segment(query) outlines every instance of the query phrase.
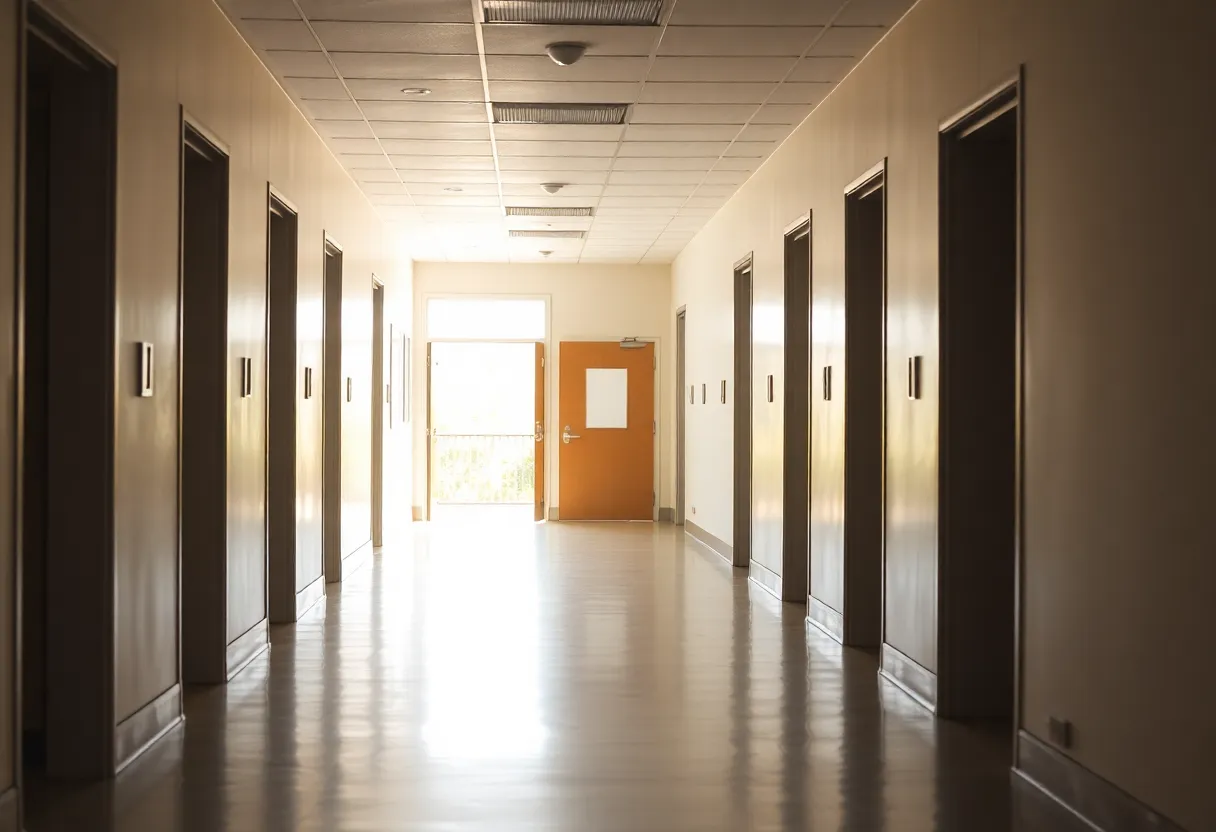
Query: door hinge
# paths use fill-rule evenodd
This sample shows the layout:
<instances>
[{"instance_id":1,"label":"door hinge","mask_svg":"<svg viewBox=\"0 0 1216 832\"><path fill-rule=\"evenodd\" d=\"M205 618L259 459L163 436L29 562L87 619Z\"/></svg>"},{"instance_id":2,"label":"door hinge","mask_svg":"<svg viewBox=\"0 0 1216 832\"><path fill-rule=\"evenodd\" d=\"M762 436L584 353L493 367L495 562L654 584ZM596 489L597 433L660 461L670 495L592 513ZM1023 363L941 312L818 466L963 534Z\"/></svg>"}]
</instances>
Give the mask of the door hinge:
<instances>
[{"instance_id":1,"label":"door hinge","mask_svg":"<svg viewBox=\"0 0 1216 832\"><path fill-rule=\"evenodd\" d=\"M542 368L545 367L545 363L546 359L543 355L540 360L540 365Z\"/></svg>"},{"instance_id":2,"label":"door hinge","mask_svg":"<svg viewBox=\"0 0 1216 832\"><path fill-rule=\"evenodd\" d=\"M657 435L657 421L653 420L652 421L652 435Z\"/></svg>"},{"instance_id":3,"label":"door hinge","mask_svg":"<svg viewBox=\"0 0 1216 832\"><path fill-rule=\"evenodd\" d=\"M652 369L657 369L657 356L652 356Z\"/></svg>"},{"instance_id":4,"label":"door hinge","mask_svg":"<svg viewBox=\"0 0 1216 832\"><path fill-rule=\"evenodd\" d=\"M654 491L652 491L652 509L657 503L657 499L656 495Z\"/></svg>"}]
</instances>

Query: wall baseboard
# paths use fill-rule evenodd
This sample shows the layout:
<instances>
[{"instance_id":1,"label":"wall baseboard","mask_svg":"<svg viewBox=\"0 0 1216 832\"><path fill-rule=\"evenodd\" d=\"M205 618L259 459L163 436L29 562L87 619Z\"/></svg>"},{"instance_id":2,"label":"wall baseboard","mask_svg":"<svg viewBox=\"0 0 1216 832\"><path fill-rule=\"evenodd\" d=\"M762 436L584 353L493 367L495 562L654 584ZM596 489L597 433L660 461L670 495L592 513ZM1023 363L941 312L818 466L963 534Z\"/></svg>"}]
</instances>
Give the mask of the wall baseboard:
<instances>
[{"instance_id":1,"label":"wall baseboard","mask_svg":"<svg viewBox=\"0 0 1216 832\"><path fill-rule=\"evenodd\" d=\"M0 794L0 832L21 832L20 815L20 793L17 788L13 787Z\"/></svg>"},{"instance_id":2,"label":"wall baseboard","mask_svg":"<svg viewBox=\"0 0 1216 832\"><path fill-rule=\"evenodd\" d=\"M779 601L782 600L782 577L753 559L749 566L749 580L776 597Z\"/></svg>"},{"instance_id":3,"label":"wall baseboard","mask_svg":"<svg viewBox=\"0 0 1216 832\"><path fill-rule=\"evenodd\" d=\"M341 575L340 580L344 580L368 562L371 558L373 551L373 545L370 539L348 554L344 556L342 560Z\"/></svg>"},{"instance_id":4,"label":"wall baseboard","mask_svg":"<svg viewBox=\"0 0 1216 832\"><path fill-rule=\"evenodd\" d=\"M297 621L310 609L318 603L325 595L325 576L321 575L305 588L296 593L296 617Z\"/></svg>"},{"instance_id":5,"label":"wall baseboard","mask_svg":"<svg viewBox=\"0 0 1216 832\"><path fill-rule=\"evenodd\" d=\"M548 521L560 521L559 512L559 507L553 506L548 509Z\"/></svg>"},{"instance_id":6,"label":"wall baseboard","mask_svg":"<svg viewBox=\"0 0 1216 832\"><path fill-rule=\"evenodd\" d=\"M230 680L243 670L265 651L269 649L268 620L264 619L227 645L227 654L226 665L227 669L226 680Z\"/></svg>"},{"instance_id":7,"label":"wall baseboard","mask_svg":"<svg viewBox=\"0 0 1216 832\"><path fill-rule=\"evenodd\" d=\"M733 566L733 551L730 545L690 521L686 519L684 532L725 559L727 563Z\"/></svg>"},{"instance_id":8,"label":"wall baseboard","mask_svg":"<svg viewBox=\"0 0 1216 832\"><path fill-rule=\"evenodd\" d=\"M889 644L883 643L881 650L880 675L898 687L931 712L936 712L937 694L937 675Z\"/></svg>"},{"instance_id":9,"label":"wall baseboard","mask_svg":"<svg viewBox=\"0 0 1216 832\"><path fill-rule=\"evenodd\" d=\"M675 523L675 510L671 507L660 507L658 513L658 522L663 523Z\"/></svg>"},{"instance_id":10,"label":"wall baseboard","mask_svg":"<svg viewBox=\"0 0 1216 832\"><path fill-rule=\"evenodd\" d=\"M416 505L412 507L412 520L415 522L425 522L426 518L426 510L425 506L420 506Z\"/></svg>"},{"instance_id":11,"label":"wall baseboard","mask_svg":"<svg viewBox=\"0 0 1216 832\"><path fill-rule=\"evenodd\" d=\"M180 683L174 685L119 724L115 730L115 773L120 772L184 720L182 708L182 691Z\"/></svg>"},{"instance_id":12,"label":"wall baseboard","mask_svg":"<svg viewBox=\"0 0 1216 832\"><path fill-rule=\"evenodd\" d=\"M1182 828L1116 786L1024 730L1019 730L1017 738L1016 763L1014 771L1019 777L1098 829L1122 832L1185 832Z\"/></svg>"},{"instance_id":13,"label":"wall baseboard","mask_svg":"<svg viewBox=\"0 0 1216 832\"><path fill-rule=\"evenodd\" d=\"M808 600L808 609L807 622L837 642L843 644L843 618L842 614L818 599L811 596Z\"/></svg>"}]
</instances>

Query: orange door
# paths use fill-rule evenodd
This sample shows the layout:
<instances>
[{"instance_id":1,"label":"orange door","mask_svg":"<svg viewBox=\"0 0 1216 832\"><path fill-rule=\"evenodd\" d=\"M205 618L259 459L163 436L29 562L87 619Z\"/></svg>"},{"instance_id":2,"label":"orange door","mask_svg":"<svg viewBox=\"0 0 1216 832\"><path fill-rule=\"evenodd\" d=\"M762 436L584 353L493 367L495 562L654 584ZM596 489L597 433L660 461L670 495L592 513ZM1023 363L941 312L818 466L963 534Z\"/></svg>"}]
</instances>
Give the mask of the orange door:
<instances>
[{"instance_id":1,"label":"orange door","mask_svg":"<svg viewBox=\"0 0 1216 832\"><path fill-rule=\"evenodd\" d=\"M535 381L534 388L535 394L534 407L535 429L534 470L534 485L535 497L534 520L538 522L545 519L545 467L545 348L543 343L536 343L535 348Z\"/></svg>"},{"instance_id":2,"label":"orange door","mask_svg":"<svg viewBox=\"0 0 1216 832\"><path fill-rule=\"evenodd\" d=\"M654 499L654 345L650 342L635 348L625 348L618 342L561 342L559 348L559 418L553 435L559 444L559 514L561 520L653 520Z\"/></svg>"}]
</instances>

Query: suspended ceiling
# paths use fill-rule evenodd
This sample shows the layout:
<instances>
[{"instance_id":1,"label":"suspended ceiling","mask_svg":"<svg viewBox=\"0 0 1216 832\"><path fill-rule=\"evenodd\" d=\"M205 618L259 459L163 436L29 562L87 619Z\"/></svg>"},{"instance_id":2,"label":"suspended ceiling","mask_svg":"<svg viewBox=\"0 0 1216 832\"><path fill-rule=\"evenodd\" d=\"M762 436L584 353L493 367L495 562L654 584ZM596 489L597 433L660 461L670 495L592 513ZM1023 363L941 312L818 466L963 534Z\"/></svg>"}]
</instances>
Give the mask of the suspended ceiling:
<instances>
[{"instance_id":1,"label":"suspended ceiling","mask_svg":"<svg viewBox=\"0 0 1216 832\"><path fill-rule=\"evenodd\" d=\"M222 7L418 260L669 263L700 228L905 12L914 0L664 0L655 26L603 26L485 23L481 0L219 0ZM624 124L495 124L489 102L628 104ZM547 43L585 41L587 56L573 66L558 66L544 53ZM507 207L591 208L590 217L507 216ZM544 193L543 183L564 184L555 195ZM612 1L586 0L593 6L614 6Z\"/></svg>"}]
</instances>

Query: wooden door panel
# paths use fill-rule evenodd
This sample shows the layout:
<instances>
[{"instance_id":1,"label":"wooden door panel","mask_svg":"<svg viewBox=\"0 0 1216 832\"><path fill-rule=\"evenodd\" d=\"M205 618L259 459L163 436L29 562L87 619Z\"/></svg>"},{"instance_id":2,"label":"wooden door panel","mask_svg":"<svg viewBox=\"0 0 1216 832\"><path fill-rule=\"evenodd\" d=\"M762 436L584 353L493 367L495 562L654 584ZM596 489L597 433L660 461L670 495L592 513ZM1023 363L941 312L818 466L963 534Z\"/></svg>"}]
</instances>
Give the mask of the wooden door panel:
<instances>
[{"instance_id":1,"label":"wooden door panel","mask_svg":"<svg viewBox=\"0 0 1216 832\"><path fill-rule=\"evenodd\" d=\"M559 422L553 426L553 436L559 443L559 511L562 520L653 520L654 497L654 345L649 343L639 348L625 349L617 342L562 342L559 346ZM594 369L622 369L628 372L626 428L588 428L586 423L587 371ZM579 437L566 442L561 438L567 427L571 435Z\"/></svg>"}]
</instances>

